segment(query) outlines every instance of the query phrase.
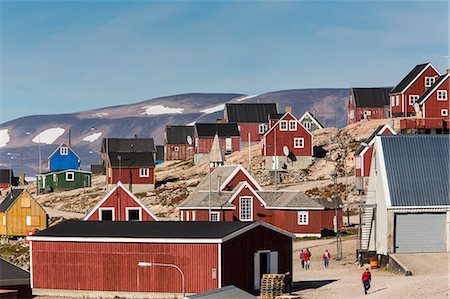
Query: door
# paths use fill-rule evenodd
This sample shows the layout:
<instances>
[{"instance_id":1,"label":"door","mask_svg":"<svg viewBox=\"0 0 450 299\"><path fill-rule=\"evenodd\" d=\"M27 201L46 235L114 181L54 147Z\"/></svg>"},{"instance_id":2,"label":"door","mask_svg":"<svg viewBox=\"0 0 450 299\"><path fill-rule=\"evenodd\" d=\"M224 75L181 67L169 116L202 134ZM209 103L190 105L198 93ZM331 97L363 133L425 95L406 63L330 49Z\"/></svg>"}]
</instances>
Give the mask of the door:
<instances>
[{"instance_id":1,"label":"door","mask_svg":"<svg viewBox=\"0 0 450 299\"><path fill-rule=\"evenodd\" d=\"M447 239L446 232L446 213L417 213L413 214L395 214L395 238L394 243L395 247L394 251L397 253L432 252L445 252Z\"/></svg>"},{"instance_id":2,"label":"door","mask_svg":"<svg viewBox=\"0 0 450 299\"><path fill-rule=\"evenodd\" d=\"M254 253L254 290L260 290L260 284L263 274L278 274L278 252L266 250L262 250Z\"/></svg>"},{"instance_id":3,"label":"door","mask_svg":"<svg viewBox=\"0 0 450 299\"><path fill-rule=\"evenodd\" d=\"M226 138L226 150L227 152L231 152L232 150L232 139L230 138Z\"/></svg>"}]
</instances>

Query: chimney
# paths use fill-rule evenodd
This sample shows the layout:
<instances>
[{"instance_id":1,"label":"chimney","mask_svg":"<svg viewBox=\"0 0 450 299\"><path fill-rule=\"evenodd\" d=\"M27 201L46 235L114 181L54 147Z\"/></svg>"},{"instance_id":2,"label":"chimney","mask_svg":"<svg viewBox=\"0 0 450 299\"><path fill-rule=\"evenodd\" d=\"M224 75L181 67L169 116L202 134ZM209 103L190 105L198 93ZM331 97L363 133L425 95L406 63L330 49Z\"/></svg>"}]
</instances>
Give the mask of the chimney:
<instances>
[{"instance_id":1,"label":"chimney","mask_svg":"<svg viewBox=\"0 0 450 299\"><path fill-rule=\"evenodd\" d=\"M448 74L450 73L450 68L447 68L446 71L447 75Z\"/></svg>"},{"instance_id":2,"label":"chimney","mask_svg":"<svg viewBox=\"0 0 450 299\"><path fill-rule=\"evenodd\" d=\"M286 106L285 107L285 112L288 113L286 112L292 113L292 106L288 105Z\"/></svg>"}]
</instances>

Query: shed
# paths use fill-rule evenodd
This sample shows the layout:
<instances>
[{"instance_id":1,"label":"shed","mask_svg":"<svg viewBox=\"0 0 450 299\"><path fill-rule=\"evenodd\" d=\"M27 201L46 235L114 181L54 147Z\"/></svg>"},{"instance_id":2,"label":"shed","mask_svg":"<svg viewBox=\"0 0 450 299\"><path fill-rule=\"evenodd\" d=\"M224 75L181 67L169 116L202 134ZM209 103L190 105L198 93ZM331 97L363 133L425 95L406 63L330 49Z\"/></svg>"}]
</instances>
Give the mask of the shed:
<instances>
[{"instance_id":1,"label":"shed","mask_svg":"<svg viewBox=\"0 0 450 299\"><path fill-rule=\"evenodd\" d=\"M262 273L284 273L292 270L292 241L293 235L262 222L157 222L153 221L141 222L105 222L72 220L63 222L29 237L31 256L32 289L34 295L55 296L53 295L97 297L111 296L128 297L147 297L156 296L169 298L180 297L182 290L181 274L171 267L138 267L138 262L160 263L176 265L183 271L185 279L185 291L188 295L220 288L224 285L234 285L249 293L258 288Z\"/></svg>"},{"instance_id":2,"label":"shed","mask_svg":"<svg viewBox=\"0 0 450 299\"><path fill-rule=\"evenodd\" d=\"M193 144L194 146L194 126L167 125L165 131L165 159L169 161L172 160L186 160L193 159L194 151Z\"/></svg>"},{"instance_id":3,"label":"shed","mask_svg":"<svg viewBox=\"0 0 450 299\"><path fill-rule=\"evenodd\" d=\"M30 273L27 271L19 267L0 257L0 289L5 290L12 290L16 291L17 298L24 299L32 298L31 292L30 281ZM9 298L8 296L4 298Z\"/></svg>"},{"instance_id":4,"label":"shed","mask_svg":"<svg viewBox=\"0 0 450 299\"><path fill-rule=\"evenodd\" d=\"M12 185L13 186L18 186L19 184L19 179L18 177L14 177L14 173L12 169L0 169L0 189L1 189L9 188L11 183Z\"/></svg>"},{"instance_id":5,"label":"shed","mask_svg":"<svg viewBox=\"0 0 450 299\"><path fill-rule=\"evenodd\" d=\"M40 192L42 193L56 191L72 190L74 189L91 187L91 181L92 173L88 171L84 171L75 169L69 169L65 170L57 171L41 174L36 175L36 183Z\"/></svg>"},{"instance_id":6,"label":"shed","mask_svg":"<svg viewBox=\"0 0 450 299\"><path fill-rule=\"evenodd\" d=\"M390 117L389 112L390 112L389 105L389 93L393 87L364 87L362 88L351 88L348 103L348 124L352 124L364 119L382 119Z\"/></svg>"}]
</instances>

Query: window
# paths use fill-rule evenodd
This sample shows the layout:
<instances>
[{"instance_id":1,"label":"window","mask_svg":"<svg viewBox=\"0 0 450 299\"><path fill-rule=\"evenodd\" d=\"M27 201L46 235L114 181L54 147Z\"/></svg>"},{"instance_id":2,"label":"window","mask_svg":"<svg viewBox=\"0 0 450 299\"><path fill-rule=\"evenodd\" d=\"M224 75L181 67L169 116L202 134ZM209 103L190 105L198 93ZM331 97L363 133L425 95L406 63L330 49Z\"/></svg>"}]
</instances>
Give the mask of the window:
<instances>
[{"instance_id":1,"label":"window","mask_svg":"<svg viewBox=\"0 0 450 299\"><path fill-rule=\"evenodd\" d=\"M61 147L60 150L60 155L68 155L68 148L64 146L65 147Z\"/></svg>"},{"instance_id":2,"label":"window","mask_svg":"<svg viewBox=\"0 0 450 299\"><path fill-rule=\"evenodd\" d=\"M5 227L6 225L6 215L3 215L2 219L2 223Z\"/></svg>"},{"instance_id":3,"label":"window","mask_svg":"<svg viewBox=\"0 0 450 299\"><path fill-rule=\"evenodd\" d=\"M296 131L297 129L297 121L293 120L290 120L289 123L289 130L292 131Z\"/></svg>"},{"instance_id":4,"label":"window","mask_svg":"<svg viewBox=\"0 0 450 299\"><path fill-rule=\"evenodd\" d=\"M287 131L288 129L288 122L284 120L280 122L280 130L283 131Z\"/></svg>"},{"instance_id":5,"label":"window","mask_svg":"<svg viewBox=\"0 0 450 299\"><path fill-rule=\"evenodd\" d=\"M448 110L446 109L441 109L441 116L448 116Z\"/></svg>"},{"instance_id":6,"label":"window","mask_svg":"<svg viewBox=\"0 0 450 299\"><path fill-rule=\"evenodd\" d=\"M239 213L240 217L240 221L252 221L252 197L240 197Z\"/></svg>"},{"instance_id":7,"label":"window","mask_svg":"<svg viewBox=\"0 0 450 299\"><path fill-rule=\"evenodd\" d=\"M395 99L396 99L396 106L399 106L399 95L397 95Z\"/></svg>"},{"instance_id":8,"label":"window","mask_svg":"<svg viewBox=\"0 0 450 299\"><path fill-rule=\"evenodd\" d=\"M211 217L210 221L211 221L215 222L220 221L220 212L211 212Z\"/></svg>"},{"instance_id":9,"label":"window","mask_svg":"<svg viewBox=\"0 0 450 299\"><path fill-rule=\"evenodd\" d=\"M391 96L391 106L394 107L395 105L395 96Z\"/></svg>"},{"instance_id":10,"label":"window","mask_svg":"<svg viewBox=\"0 0 450 299\"><path fill-rule=\"evenodd\" d=\"M309 221L309 213L306 211L299 211L298 214L298 225L308 225Z\"/></svg>"},{"instance_id":11,"label":"window","mask_svg":"<svg viewBox=\"0 0 450 299\"><path fill-rule=\"evenodd\" d=\"M410 105L414 105L419 98L419 96L417 95L409 95L409 103Z\"/></svg>"},{"instance_id":12,"label":"window","mask_svg":"<svg viewBox=\"0 0 450 299\"><path fill-rule=\"evenodd\" d=\"M53 182L57 182L57 175L55 172L53 175Z\"/></svg>"},{"instance_id":13,"label":"window","mask_svg":"<svg viewBox=\"0 0 450 299\"><path fill-rule=\"evenodd\" d=\"M196 211L192 211L192 221L195 221L196 219Z\"/></svg>"},{"instance_id":14,"label":"window","mask_svg":"<svg viewBox=\"0 0 450 299\"><path fill-rule=\"evenodd\" d=\"M26 226L31 226L32 225L31 222L31 216L26 216Z\"/></svg>"},{"instance_id":15,"label":"window","mask_svg":"<svg viewBox=\"0 0 450 299\"><path fill-rule=\"evenodd\" d=\"M304 125L306 129L310 130L311 128L311 122L304 122ZM352 109L351 114L352 115L354 115L354 111ZM353 116L350 117L353 118Z\"/></svg>"},{"instance_id":16,"label":"window","mask_svg":"<svg viewBox=\"0 0 450 299\"><path fill-rule=\"evenodd\" d=\"M129 221L141 221L142 219L142 209L140 208L126 208L126 220Z\"/></svg>"},{"instance_id":17,"label":"window","mask_svg":"<svg viewBox=\"0 0 450 299\"><path fill-rule=\"evenodd\" d=\"M435 82L435 77L425 77L425 87L431 87Z\"/></svg>"},{"instance_id":18,"label":"window","mask_svg":"<svg viewBox=\"0 0 450 299\"><path fill-rule=\"evenodd\" d=\"M147 168L140 168L139 176L142 177L149 177L149 169Z\"/></svg>"},{"instance_id":19,"label":"window","mask_svg":"<svg viewBox=\"0 0 450 299\"><path fill-rule=\"evenodd\" d=\"M437 93L437 100L443 101L447 100L447 90L438 90Z\"/></svg>"},{"instance_id":20,"label":"window","mask_svg":"<svg viewBox=\"0 0 450 299\"><path fill-rule=\"evenodd\" d=\"M189 211L186 211L186 221L190 221L190 218L189 220L190 216L189 218L190 214Z\"/></svg>"},{"instance_id":21,"label":"window","mask_svg":"<svg viewBox=\"0 0 450 299\"><path fill-rule=\"evenodd\" d=\"M99 220L102 221L114 221L114 208L100 208L99 211Z\"/></svg>"},{"instance_id":22,"label":"window","mask_svg":"<svg viewBox=\"0 0 450 299\"><path fill-rule=\"evenodd\" d=\"M74 181L74 172L67 172L66 175L66 181Z\"/></svg>"},{"instance_id":23,"label":"window","mask_svg":"<svg viewBox=\"0 0 450 299\"><path fill-rule=\"evenodd\" d=\"M31 198L25 195L23 197L22 195L21 203L21 207L23 208L27 208L31 207Z\"/></svg>"},{"instance_id":24,"label":"window","mask_svg":"<svg viewBox=\"0 0 450 299\"><path fill-rule=\"evenodd\" d=\"M294 148L304 148L304 138L294 138Z\"/></svg>"},{"instance_id":25,"label":"window","mask_svg":"<svg viewBox=\"0 0 450 299\"><path fill-rule=\"evenodd\" d=\"M371 111L369 110L364 110L364 116L370 116L371 115Z\"/></svg>"},{"instance_id":26,"label":"window","mask_svg":"<svg viewBox=\"0 0 450 299\"><path fill-rule=\"evenodd\" d=\"M180 151L179 150L179 147L178 146L174 146L174 149L172 149L176 152Z\"/></svg>"},{"instance_id":27,"label":"window","mask_svg":"<svg viewBox=\"0 0 450 299\"><path fill-rule=\"evenodd\" d=\"M260 134L264 134L267 130L268 127L267 124L259 124L258 133Z\"/></svg>"}]
</instances>

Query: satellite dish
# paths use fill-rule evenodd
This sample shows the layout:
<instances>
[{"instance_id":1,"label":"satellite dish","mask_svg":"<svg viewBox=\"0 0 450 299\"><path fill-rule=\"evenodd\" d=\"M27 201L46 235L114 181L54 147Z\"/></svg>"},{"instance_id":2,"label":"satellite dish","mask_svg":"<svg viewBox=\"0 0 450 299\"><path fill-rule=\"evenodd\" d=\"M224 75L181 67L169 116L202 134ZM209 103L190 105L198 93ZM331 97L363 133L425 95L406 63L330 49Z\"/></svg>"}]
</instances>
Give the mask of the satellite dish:
<instances>
[{"instance_id":1,"label":"satellite dish","mask_svg":"<svg viewBox=\"0 0 450 299\"><path fill-rule=\"evenodd\" d=\"M414 108L415 112L418 113L420 112L420 107L418 103L416 103L418 102L414 103L413 107L414 105Z\"/></svg>"},{"instance_id":2,"label":"satellite dish","mask_svg":"<svg viewBox=\"0 0 450 299\"><path fill-rule=\"evenodd\" d=\"M290 152L288 147L286 146L284 146L283 149L283 154L286 156L288 156Z\"/></svg>"},{"instance_id":3,"label":"satellite dish","mask_svg":"<svg viewBox=\"0 0 450 299\"><path fill-rule=\"evenodd\" d=\"M189 134L186 138L187 143L190 145L192 145L193 141L192 137L190 135Z\"/></svg>"}]
</instances>

